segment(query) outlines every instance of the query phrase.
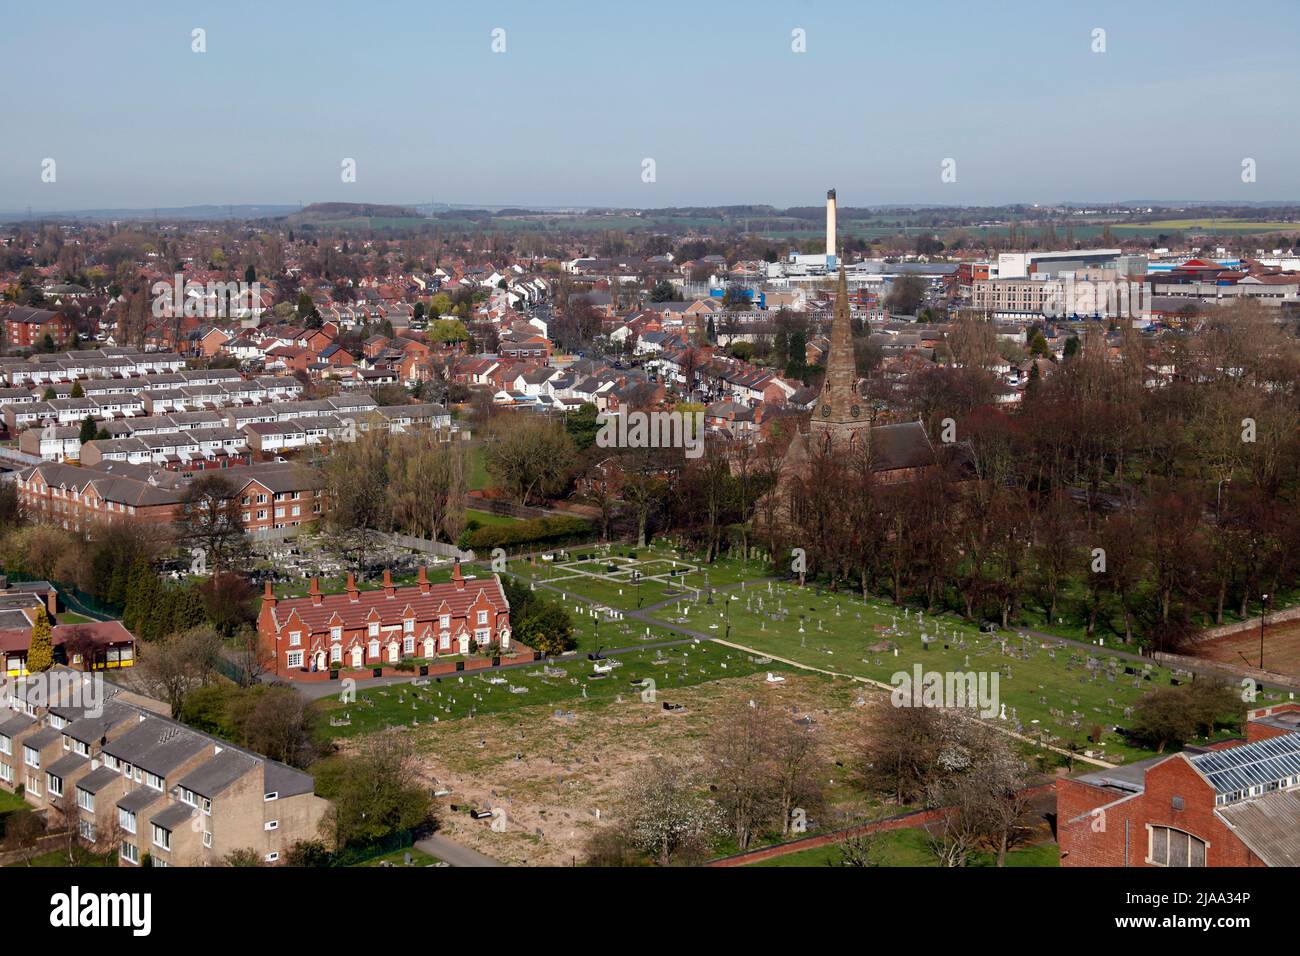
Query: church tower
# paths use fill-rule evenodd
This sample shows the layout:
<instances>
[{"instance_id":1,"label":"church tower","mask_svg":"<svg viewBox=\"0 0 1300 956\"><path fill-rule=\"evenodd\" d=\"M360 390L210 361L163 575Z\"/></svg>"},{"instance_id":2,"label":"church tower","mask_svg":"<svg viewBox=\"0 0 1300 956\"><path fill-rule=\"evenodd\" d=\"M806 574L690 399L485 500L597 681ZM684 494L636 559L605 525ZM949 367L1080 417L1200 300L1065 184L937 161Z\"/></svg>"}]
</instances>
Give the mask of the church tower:
<instances>
[{"instance_id":1,"label":"church tower","mask_svg":"<svg viewBox=\"0 0 1300 956\"><path fill-rule=\"evenodd\" d=\"M870 423L869 413L857 391L857 375L845 269L841 261L825 379L811 418L810 439L827 440L836 444L869 441Z\"/></svg>"}]
</instances>

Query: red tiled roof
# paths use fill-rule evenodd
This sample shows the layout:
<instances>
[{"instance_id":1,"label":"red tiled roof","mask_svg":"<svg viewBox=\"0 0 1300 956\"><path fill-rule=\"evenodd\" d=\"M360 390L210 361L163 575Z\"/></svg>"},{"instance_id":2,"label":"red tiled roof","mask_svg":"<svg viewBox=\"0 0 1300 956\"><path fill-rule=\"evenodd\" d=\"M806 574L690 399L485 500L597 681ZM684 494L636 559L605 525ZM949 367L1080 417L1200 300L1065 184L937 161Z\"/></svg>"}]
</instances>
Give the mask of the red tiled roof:
<instances>
[{"instance_id":1,"label":"red tiled roof","mask_svg":"<svg viewBox=\"0 0 1300 956\"><path fill-rule=\"evenodd\" d=\"M369 622L372 610L378 612L380 626L401 626L408 605L418 621L436 621L444 601L452 618L465 618L481 592L496 613L508 613L509 605L497 575L480 579L466 579L464 590L458 590L454 583L431 584L428 594L421 593L418 586L397 587L390 598L383 588L360 591L357 602L351 601L347 592L324 595L320 605L314 605L311 597L279 600L272 610L272 618L277 628L281 628L295 610L310 633L328 631L333 615L338 614L345 628L363 627Z\"/></svg>"}]
</instances>

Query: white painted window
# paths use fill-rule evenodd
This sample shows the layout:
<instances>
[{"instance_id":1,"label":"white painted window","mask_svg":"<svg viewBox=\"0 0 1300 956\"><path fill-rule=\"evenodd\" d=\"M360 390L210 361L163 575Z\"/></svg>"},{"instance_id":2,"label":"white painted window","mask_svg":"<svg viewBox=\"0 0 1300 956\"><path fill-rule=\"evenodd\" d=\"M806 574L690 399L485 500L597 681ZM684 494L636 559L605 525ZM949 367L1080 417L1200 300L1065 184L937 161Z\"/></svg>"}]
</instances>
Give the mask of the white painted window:
<instances>
[{"instance_id":1,"label":"white painted window","mask_svg":"<svg viewBox=\"0 0 1300 956\"><path fill-rule=\"evenodd\" d=\"M291 668L301 667L303 660L303 651L292 651L287 653L287 666Z\"/></svg>"},{"instance_id":2,"label":"white painted window","mask_svg":"<svg viewBox=\"0 0 1300 956\"><path fill-rule=\"evenodd\" d=\"M128 834L136 834L136 814L123 808L118 808L118 817L119 827Z\"/></svg>"},{"instance_id":3,"label":"white painted window","mask_svg":"<svg viewBox=\"0 0 1300 956\"><path fill-rule=\"evenodd\" d=\"M170 845L171 831L155 824L152 827L152 841L154 845L166 850L170 850Z\"/></svg>"},{"instance_id":4,"label":"white painted window","mask_svg":"<svg viewBox=\"0 0 1300 956\"><path fill-rule=\"evenodd\" d=\"M132 864L138 865L140 860L138 847L131 843L127 842L122 842L120 849L120 858Z\"/></svg>"}]
</instances>

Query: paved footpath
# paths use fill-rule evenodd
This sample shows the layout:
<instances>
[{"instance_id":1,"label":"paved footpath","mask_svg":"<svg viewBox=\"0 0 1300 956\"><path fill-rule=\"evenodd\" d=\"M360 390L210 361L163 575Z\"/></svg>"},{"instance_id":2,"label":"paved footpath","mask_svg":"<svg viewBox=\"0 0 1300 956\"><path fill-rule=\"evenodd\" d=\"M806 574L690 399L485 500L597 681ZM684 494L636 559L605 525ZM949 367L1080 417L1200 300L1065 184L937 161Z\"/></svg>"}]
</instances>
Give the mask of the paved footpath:
<instances>
[{"instance_id":1,"label":"paved footpath","mask_svg":"<svg viewBox=\"0 0 1300 956\"><path fill-rule=\"evenodd\" d=\"M415 842L415 847L455 867L500 867L506 865L499 861L470 848L454 842L447 838L434 834Z\"/></svg>"}]
</instances>

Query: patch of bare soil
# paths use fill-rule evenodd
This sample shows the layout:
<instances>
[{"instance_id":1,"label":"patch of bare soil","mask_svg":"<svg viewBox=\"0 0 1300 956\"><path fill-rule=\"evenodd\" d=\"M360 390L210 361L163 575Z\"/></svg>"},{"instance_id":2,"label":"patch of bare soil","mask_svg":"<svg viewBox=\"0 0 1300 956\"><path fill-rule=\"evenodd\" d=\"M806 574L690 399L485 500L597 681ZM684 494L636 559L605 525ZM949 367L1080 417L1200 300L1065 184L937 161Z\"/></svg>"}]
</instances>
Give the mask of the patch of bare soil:
<instances>
[{"instance_id":1,"label":"patch of bare soil","mask_svg":"<svg viewBox=\"0 0 1300 956\"><path fill-rule=\"evenodd\" d=\"M754 699L794 717L808 715L815 721L830 760L847 760L853 730L862 713L855 705L869 691L860 685L813 676L787 675L785 683L768 685L760 674L673 691L652 705L631 694L620 703L578 701L571 719L557 718L552 707L539 707L413 729L425 758L424 770L429 787L452 792L438 801L442 835L511 865L569 865L582 859L584 843L594 829L617 820L619 794L633 772L656 754L688 759L699 756L711 724L725 704L736 699ZM504 811L504 820L473 820L465 808ZM665 697L686 706L685 712L671 713L661 707ZM838 790L844 772L832 763L830 785Z\"/></svg>"}]
</instances>

